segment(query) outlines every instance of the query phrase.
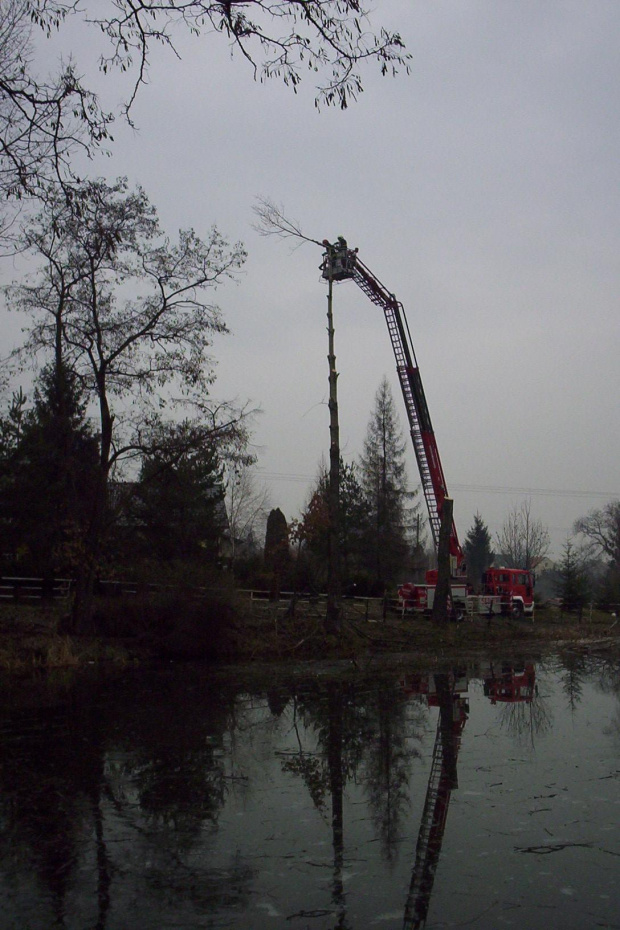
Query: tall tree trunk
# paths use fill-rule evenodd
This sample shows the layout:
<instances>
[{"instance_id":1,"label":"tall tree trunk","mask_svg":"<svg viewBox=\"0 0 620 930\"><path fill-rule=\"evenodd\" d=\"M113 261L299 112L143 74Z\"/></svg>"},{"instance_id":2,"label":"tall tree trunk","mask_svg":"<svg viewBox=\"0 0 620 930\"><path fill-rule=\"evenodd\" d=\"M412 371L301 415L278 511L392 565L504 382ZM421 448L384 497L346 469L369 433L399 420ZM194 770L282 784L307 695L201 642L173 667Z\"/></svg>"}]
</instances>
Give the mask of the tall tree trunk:
<instances>
[{"instance_id":1,"label":"tall tree trunk","mask_svg":"<svg viewBox=\"0 0 620 930\"><path fill-rule=\"evenodd\" d=\"M94 484L91 514L85 536L80 566L77 573L75 594L72 615L72 632L79 635L91 635L96 632L93 615L94 599L94 587L105 526L108 496L108 483L112 442L112 428L113 420L107 401L104 388L100 388L101 444L97 478Z\"/></svg>"},{"instance_id":2,"label":"tall tree trunk","mask_svg":"<svg viewBox=\"0 0 620 930\"><path fill-rule=\"evenodd\" d=\"M107 474L100 471L93 492L92 508L88 526L84 538L80 562L77 572L76 583L71 622L71 632L78 635L91 635L96 633L93 614L94 600L94 589L105 521L105 514L107 502Z\"/></svg>"},{"instance_id":3,"label":"tall tree trunk","mask_svg":"<svg viewBox=\"0 0 620 930\"><path fill-rule=\"evenodd\" d=\"M450 534L452 525L453 509L453 501L449 498L444 498L442 506L441 521L438 545L438 576L433 604L432 619L444 621L449 620L449 613L448 609L451 589L450 580Z\"/></svg>"},{"instance_id":4,"label":"tall tree trunk","mask_svg":"<svg viewBox=\"0 0 620 930\"><path fill-rule=\"evenodd\" d=\"M330 443L330 459L328 501L329 523L328 546L328 569L327 606L325 622L325 631L330 634L337 634L341 628L341 594L342 590L340 560L340 458L336 363L334 345L334 332L332 306L333 294L333 282L330 277L328 293L328 347L329 381Z\"/></svg>"}]
</instances>

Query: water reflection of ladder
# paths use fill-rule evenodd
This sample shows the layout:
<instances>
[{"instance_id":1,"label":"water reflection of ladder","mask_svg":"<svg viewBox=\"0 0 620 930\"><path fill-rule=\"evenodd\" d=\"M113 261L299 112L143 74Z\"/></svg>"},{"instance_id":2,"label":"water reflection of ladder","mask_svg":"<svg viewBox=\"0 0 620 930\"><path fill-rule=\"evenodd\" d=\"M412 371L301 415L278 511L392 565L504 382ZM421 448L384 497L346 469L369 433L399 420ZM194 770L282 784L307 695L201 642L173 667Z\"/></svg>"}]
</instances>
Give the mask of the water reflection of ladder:
<instances>
[{"instance_id":1,"label":"water reflection of ladder","mask_svg":"<svg viewBox=\"0 0 620 930\"><path fill-rule=\"evenodd\" d=\"M439 859L452 789L458 787L456 764L462 731L467 715L467 702L450 694L441 703L428 785L416 849L416 857L405 907L403 930L418 930L425 925L437 864Z\"/></svg>"}]
</instances>

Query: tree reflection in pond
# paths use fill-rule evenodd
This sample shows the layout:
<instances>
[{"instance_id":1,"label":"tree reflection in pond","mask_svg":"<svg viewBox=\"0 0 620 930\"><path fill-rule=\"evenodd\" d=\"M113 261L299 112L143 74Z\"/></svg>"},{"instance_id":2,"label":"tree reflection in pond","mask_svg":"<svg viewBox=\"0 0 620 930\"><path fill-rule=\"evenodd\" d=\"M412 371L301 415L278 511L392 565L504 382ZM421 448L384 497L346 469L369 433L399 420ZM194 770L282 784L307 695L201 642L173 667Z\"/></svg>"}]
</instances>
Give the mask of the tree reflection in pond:
<instances>
[{"instance_id":1,"label":"tree reflection in pond","mask_svg":"<svg viewBox=\"0 0 620 930\"><path fill-rule=\"evenodd\" d=\"M332 902L338 928L346 927L346 897L343 879L346 828L344 812L344 794L348 783L354 781L365 788L372 820L380 837L383 856L388 861L395 857L399 836L400 819L408 804L408 781L411 760L419 755L419 750L406 742L421 737L413 732L414 718L408 711L397 683L389 682L378 688L361 688L349 682L332 681L292 696L291 720L297 748L282 758L282 771L301 778L316 809L331 826L333 857ZM418 704L420 718L426 721L425 708Z\"/></svg>"},{"instance_id":2,"label":"tree reflection in pond","mask_svg":"<svg viewBox=\"0 0 620 930\"><path fill-rule=\"evenodd\" d=\"M525 662L473 663L468 667L354 678L332 674L244 674L245 684L234 685L231 676L189 667L121 676L115 681L81 679L57 688L51 682L6 689L0 714L3 754L0 770L0 909L2 930L193 928L355 930L464 924L495 929L515 916L528 930L612 925L620 904L614 870L620 851L611 813L617 804L619 664L567 656L538 666ZM434 758L441 760L434 789Z\"/></svg>"},{"instance_id":3,"label":"tree reflection in pond","mask_svg":"<svg viewBox=\"0 0 620 930\"><path fill-rule=\"evenodd\" d=\"M532 696L531 700L504 704L500 709L500 720L509 735L513 737L520 743L524 742L532 747L536 746L536 740L549 732L553 725L553 713L546 695L541 694L540 691Z\"/></svg>"}]
</instances>

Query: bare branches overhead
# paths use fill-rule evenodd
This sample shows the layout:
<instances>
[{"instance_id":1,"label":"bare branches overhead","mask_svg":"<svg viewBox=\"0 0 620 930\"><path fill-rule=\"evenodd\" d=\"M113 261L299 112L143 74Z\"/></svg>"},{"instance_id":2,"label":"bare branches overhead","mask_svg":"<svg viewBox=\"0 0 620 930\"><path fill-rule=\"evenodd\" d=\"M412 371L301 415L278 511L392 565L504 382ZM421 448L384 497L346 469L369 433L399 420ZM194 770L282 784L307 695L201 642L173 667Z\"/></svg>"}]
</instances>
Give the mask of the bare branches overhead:
<instances>
[{"instance_id":1,"label":"bare branches overhead","mask_svg":"<svg viewBox=\"0 0 620 930\"><path fill-rule=\"evenodd\" d=\"M74 155L79 151L89 156L109 140L113 114L103 110L96 95L82 81L73 55L80 50L67 47L52 77L42 76L33 51L33 30L62 35L63 25L71 18L79 19L105 40L98 66L104 74L115 68L128 74L128 83L121 108L128 120L137 94L147 80L153 49L162 46L180 58L183 34L206 39L222 34L248 64L256 81L279 80L296 91L306 73L315 83L315 104L346 108L363 90L360 66L369 59L378 64L383 74L409 70L409 56L399 35L373 25L374 14L357 0L159 0L2 0L0 7L0 196L11 201L46 194L50 187L60 185L70 199L75 182Z\"/></svg>"},{"instance_id":2,"label":"bare branches overhead","mask_svg":"<svg viewBox=\"0 0 620 930\"><path fill-rule=\"evenodd\" d=\"M152 47L162 45L178 55L178 39L183 30L199 37L215 31L227 38L232 52L238 52L250 66L256 80L280 79L295 91L306 73L315 80L315 105L335 105L345 108L364 90L359 65L368 60L376 62L382 74L396 74L400 69L408 72L410 57L399 34L373 25L370 9L360 0L196 0L98 0L79 4L74 0L30 0L33 19L48 31L57 28L67 16L77 14L100 29L109 41L109 52L101 57L100 66L104 72L116 67L133 73L133 84L126 106L129 111L141 84L146 81Z\"/></svg>"},{"instance_id":3,"label":"bare branches overhead","mask_svg":"<svg viewBox=\"0 0 620 930\"><path fill-rule=\"evenodd\" d=\"M89 155L109 137L110 115L102 112L96 96L83 85L69 56L54 78L38 78L32 62L31 35L33 11L27 0L4 0L0 7L0 195L5 199L17 199L42 192L50 183L66 184L72 176L70 161L77 148Z\"/></svg>"}]
</instances>

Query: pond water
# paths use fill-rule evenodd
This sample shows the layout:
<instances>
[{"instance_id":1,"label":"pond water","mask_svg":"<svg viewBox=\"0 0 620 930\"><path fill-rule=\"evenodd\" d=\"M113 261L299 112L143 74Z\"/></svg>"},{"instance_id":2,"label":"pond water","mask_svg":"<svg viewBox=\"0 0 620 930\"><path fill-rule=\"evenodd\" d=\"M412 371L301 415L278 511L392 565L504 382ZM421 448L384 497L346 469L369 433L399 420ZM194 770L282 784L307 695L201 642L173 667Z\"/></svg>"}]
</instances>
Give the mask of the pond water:
<instances>
[{"instance_id":1,"label":"pond water","mask_svg":"<svg viewBox=\"0 0 620 930\"><path fill-rule=\"evenodd\" d=\"M574 656L541 661L477 662L417 673L413 664L403 670L330 670L242 672L189 667L125 674L113 680L49 680L2 688L0 787L0 929L5 930L179 930L203 928L319 930L377 928L563 928L620 927L620 662Z\"/></svg>"}]
</instances>

